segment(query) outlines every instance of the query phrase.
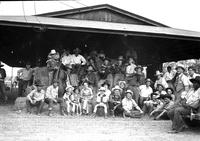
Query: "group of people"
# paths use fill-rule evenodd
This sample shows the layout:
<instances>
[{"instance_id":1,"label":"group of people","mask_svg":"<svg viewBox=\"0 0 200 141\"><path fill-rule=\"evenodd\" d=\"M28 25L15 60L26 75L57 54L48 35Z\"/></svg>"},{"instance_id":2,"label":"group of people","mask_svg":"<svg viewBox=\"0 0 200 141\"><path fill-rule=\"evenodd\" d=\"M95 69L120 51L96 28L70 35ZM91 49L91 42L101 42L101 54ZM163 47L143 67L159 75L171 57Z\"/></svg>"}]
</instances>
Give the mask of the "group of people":
<instances>
[{"instance_id":1,"label":"group of people","mask_svg":"<svg viewBox=\"0 0 200 141\"><path fill-rule=\"evenodd\" d=\"M90 56L84 57L80 53L80 49L74 49L74 54L70 54L70 50L64 50L61 55L53 49L48 56L47 65L49 80L49 85L45 91L43 88L44 84L38 79L34 81L34 88L27 96L27 111L30 112L31 107L37 106L37 114L41 113L45 103L48 104L48 115L52 117L52 110L55 104L60 104L60 115L88 115L97 116L103 114L105 117L110 116L118 116L136 118L140 118L146 114L156 120L161 119L168 119L172 120L172 129L171 133L177 133L188 127L186 126L183 116L190 114L191 109L195 110L199 107L200 93L200 74L195 73L196 69L192 66L188 68L188 74L186 74L187 70L182 64L177 64L176 69L173 70L169 65L167 68L167 72L163 73L158 70L155 73L156 81L153 83L151 79L147 78L143 71L143 67L135 64L135 58L130 56L128 57L119 56L116 60L111 60L102 52L92 52ZM25 88L30 82L31 76L33 72L29 63L27 63L25 68L18 71L19 85L19 96L23 96L23 92ZM60 80L59 74L61 70L65 72L66 76L65 79Z\"/></svg>"}]
</instances>

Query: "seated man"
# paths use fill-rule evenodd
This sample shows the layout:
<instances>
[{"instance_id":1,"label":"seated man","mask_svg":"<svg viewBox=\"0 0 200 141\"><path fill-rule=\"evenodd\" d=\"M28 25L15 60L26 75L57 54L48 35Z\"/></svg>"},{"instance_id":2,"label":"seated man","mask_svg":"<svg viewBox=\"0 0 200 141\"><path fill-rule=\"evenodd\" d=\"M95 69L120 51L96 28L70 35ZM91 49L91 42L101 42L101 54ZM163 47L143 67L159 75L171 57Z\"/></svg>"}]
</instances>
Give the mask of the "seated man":
<instances>
[{"instance_id":1,"label":"seated man","mask_svg":"<svg viewBox=\"0 0 200 141\"><path fill-rule=\"evenodd\" d=\"M48 111L49 109L49 111L48 115L51 116L52 116L52 115L51 111L52 112L53 105L55 102L55 104L59 103L60 105L60 113L61 115L65 115L64 110L64 100L63 98L59 98L58 95L58 81L56 80L54 80L52 85L49 86L46 91L45 104L46 102L49 106Z\"/></svg>"},{"instance_id":2,"label":"seated man","mask_svg":"<svg viewBox=\"0 0 200 141\"><path fill-rule=\"evenodd\" d=\"M200 95L200 76L198 76L194 79L190 79L193 85L193 89L192 87L188 92L182 93L181 98L179 101L174 104L174 106L168 113L169 118L172 120L172 131L169 132L172 133L177 133L183 131L187 126L183 118L184 114L185 115L191 114L190 113L192 109L197 109L199 105Z\"/></svg>"},{"instance_id":3,"label":"seated man","mask_svg":"<svg viewBox=\"0 0 200 141\"><path fill-rule=\"evenodd\" d=\"M43 86L40 80L37 80L35 84L36 88L30 92L27 96L27 102L26 100L27 108L27 112L30 113L31 113L31 108L36 106L37 107L37 111L36 114L40 114L41 112L42 107L44 99L45 92L42 88Z\"/></svg>"},{"instance_id":4,"label":"seated man","mask_svg":"<svg viewBox=\"0 0 200 141\"><path fill-rule=\"evenodd\" d=\"M134 93L130 90L127 90L126 92L126 96L122 101L122 106L124 110L124 115L128 117L135 118L140 118L142 116L143 112L140 108L135 101L135 100L132 99L132 94Z\"/></svg>"},{"instance_id":5,"label":"seated man","mask_svg":"<svg viewBox=\"0 0 200 141\"><path fill-rule=\"evenodd\" d=\"M167 111L169 111L172 107L174 105L174 101L173 103L171 95L167 94L166 95L162 95L161 100L162 98L164 102L163 102L162 106L157 107L157 108L150 113L151 114L149 115L154 117L154 120L163 119L169 119L167 115Z\"/></svg>"},{"instance_id":6,"label":"seated man","mask_svg":"<svg viewBox=\"0 0 200 141\"><path fill-rule=\"evenodd\" d=\"M97 103L94 108L94 112L93 110L94 114L94 116L96 116L97 108L99 107L103 107L104 109L104 114L106 119L107 115L107 107L108 97L107 97L105 92L106 90L106 88L102 87L98 90L100 91L98 92L96 101Z\"/></svg>"}]
</instances>

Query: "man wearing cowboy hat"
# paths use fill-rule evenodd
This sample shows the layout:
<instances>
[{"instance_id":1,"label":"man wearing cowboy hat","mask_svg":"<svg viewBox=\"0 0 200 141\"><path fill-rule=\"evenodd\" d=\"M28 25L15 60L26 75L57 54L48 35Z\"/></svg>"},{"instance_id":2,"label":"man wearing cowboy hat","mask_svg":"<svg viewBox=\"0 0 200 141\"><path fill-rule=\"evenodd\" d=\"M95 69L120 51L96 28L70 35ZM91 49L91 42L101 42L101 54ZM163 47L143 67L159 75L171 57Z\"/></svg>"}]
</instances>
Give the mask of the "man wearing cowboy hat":
<instances>
[{"instance_id":1,"label":"man wearing cowboy hat","mask_svg":"<svg viewBox=\"0 0 200 141\"><path fill-rule=\"evenodd\" d=\"M86 60L80 53L82 51L78 48L77 48L73 50L74 52L74 53L71 57L73 66L74 65L85 65L87 61Z\"/></svg>"},{"instance_id":2,"label":"man wearing cowboy hat","mask_svg":"<svg viewBox=\"0 0 200 141\"><path fill-rule=\"evenodd\" d=\"M153 88L152 90L151 85L152 81L148 78L149 79L146 79L145 85L143 85L139 86L140 91L139 104L142 109L143 107L143 102L150 98L151 93L153 93Z\"/></svg>"},{"instance_id":3,"label":"man wearing cowboy hat","mask_svg":"<svg viewBox=\"0 0 200 141\"><path fill-rule=\"evenodd\" d=\"M196 70L194 66L190 66L189 68L188 66L188 74L189 74L188 78L191 79L196 78L196 76L200 76L200 74L198 74L197 75Z\"/></svg>"},{"instance_id":4,"label":"man wearing cowboy hat","mask_svg":"<svg viewBox=\"0 0 200 141\"><path fill-rule=\"evenodd\" d=\"M172 131L169 132L172 133L177 133L182 131L186 128L188 128L183 118L184 115L189 115L192 109L197 109L199 107L200 97L200 76L198 76L194 79L190 79L191 83L192 81L193 86L194 87L189 90L190 91L186 91L182 93L180 102L173 106L175 107L169 111L168 114L168 115L172 121Z\"/></svg>"},{"instance_id":5,"label":"man wearing cowboy hat","mask_svg":"<svg viewBox=\"0 0 200 141\"><path fill-rule=\"evenodd\" d=\"M168 86L168 85L165 79L162 77L163 73L162 73L158 70L157 70L155 75L157 78L157 79L154 84L154 88L156 89L158 84L162 84L160 85L164 86L165 90Z\"/></svg>"},{"instance_id":6,"label":"man wearing cowboy hat","mask_svg":"<svg viewBox=\"0 0 200 141\"><path fill-rule=\"evenodd\" d=\"M145 77L143 72L141 71L143 71L143 67L139 65L135 68L136 73L130 78L127 78L128 86L128 87L132 92L133 90L133 98L136 102L138 105L139 101L139 91L140 93L139 87L140 85L144 85L145 83Z\"/></svg>"},{"instance_id":7,"label":"man wearing cowboy hat","mask_svg":"<svg viewBox=\"0 0 200 141\"><path fill-rule=\"evenodd\" d=\"M177 74L176 74L174 79L175 81L174 80L175 93L175 97L177 101L180 100L181 93L184 91L188 91L189 90L190 82L188 78L184 73L185 70L184 65L180 64L178 64L176 68L177 72Z\"/></svg>"},{"instance_id":8,"label":"man wearing cowboy hat","mask_svg":"<svg viewBox=\"0 0 200 141\"><path fill-rule=\"evenodd\" d=\"M26 100L27 108L27 112L30 113L31 113L31 108L33 107L37 107L37 113L35 114L40 114L42 109L44 99L45 93L46 92L42 89L44 85L42 84L40 80L36 80L35 84L36 88L30 92L27 96L27 102Z\"/></svg>"},{"instance_id":9,"label":"man wearing cowboy hat","mask_svg":"<svg viewBox=\"0 0 200 141\"><path fill-rule=\"evenodd\" d=\"M51 116L52 116L52 112L51 114L53 107L54 102L55 104L59 103L60 105L60 114L64 116L65 115L64 110L64 100L63 98L58 96L58 92L59 86L58 88L59 83L58 80L53 80L53 84L48 87L46 91L45 100L45 104L46 102L49 106L49 111L48 115Z\"/></svg>"},{"instance_id":10,"label":"man wearing cowboy hat","mask_svg":"<svg viewBox=\"0 0 200 141\"><path fill-rule=\"evenodd\" d=\"M127 90L126 92L126 96L122 101L122 106L124 110L124 115L128 117L135 118L135 117L140 118L142 116L143 112L137 104L132 98L132 96L133 92L131 90Z\"/></svg>"},{"instance_id":11,"label":"man wearing cowboy hat","mask_svg":"<svg viewBox=\"0 0 200 141\"><path fill-rule=\"evenodd\" d=\"M28 86L29 86L31 80L33 75L33 69L31 68L31 64L28 60L26 63L26 67L21 69L17 71L17 77L19 82L18 85L19 85L18 88L18 96L24 96L24 93L27 87Z\"/></svg>"},{"instance_id":12,"label":"man wearing cowboy hat","mask_svg":"<svg viewBox=\"0 0 200 141\"><path fill-rule=\"evenodd\" d=\"M3 99L3 101L7 102L6 101L6 98L7 100L5 93L5 85L4 80L6 76L6 72L4 68L1 68L4 66L1 62L0 60L0 93Z\"/></svg>"}]
</instances>

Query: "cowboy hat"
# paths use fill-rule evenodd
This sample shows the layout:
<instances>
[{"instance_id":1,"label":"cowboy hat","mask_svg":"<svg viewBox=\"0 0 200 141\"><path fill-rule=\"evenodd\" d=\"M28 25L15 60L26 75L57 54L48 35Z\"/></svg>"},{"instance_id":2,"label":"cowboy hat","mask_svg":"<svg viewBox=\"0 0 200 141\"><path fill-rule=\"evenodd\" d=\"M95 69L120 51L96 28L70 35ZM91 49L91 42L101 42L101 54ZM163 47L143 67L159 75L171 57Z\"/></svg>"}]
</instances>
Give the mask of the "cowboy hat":
<instances>
[{"instance_id":1,"label":"cowboy hat","mask_svg":"<svg viewBox=\"0 0 200 141\"><path fill-rule=\"evenodd\" d=\"M126 81L119 81L118 83L120 86L123 82L124 85L126 85Z\"/></svg>"},{"instance_id":2,"label":"cowboy hat","mask_svg":"<svg viewBox=\"0 0 200 141\"><path fill-rule=\"evenodd\" d=\"M108 81L106 81L100 86L108 85L109 88L110 86L110 85Z\"/></svg>"},{"instance_id":3,"label":"cowboy hat","mask_svg":"<svg viewBox=\"0 0 200 141\"><path fill-rule=\"evenodd\" d=\"M69 85L65 88L66 92L69 88L72 88L73 91L74 89L75 88L71 85Z\"/></svg>"},{"instance_id":4,"label":"cowboy hat","mask_svg":"<svg viewBox=\"0 0 200 141\"><path fill-rule=\"evenodd\" d=\"M111 89L113 90L111 91L119 90L121 93L122 89L117 85Z\"/></svg>"},{"instance_id":5,"label":"cowboy hat","mask_svg":"<svg viewBox=\"0 0 200 141\"><path fill-rule=\"evenodd\" d=\"M56 50L54 49L53 48L50 52L51 55L56 54Z\"/></svg>"},{"instance_id":6,"label":"cowboy hat","mask_svg":"<svg viewBox=\"0 0 200 141\"><path fill-rule=\"evenodd\" d=\"M157 89L160 85L163 89L164 91L165 87L161 84L157 84Z\"/></svg>"},{"instance_id":7,"label":"cowboy hat","mask_svg":"<svg viewBox=\"0 0 200 141\"><path fill-rule=\"evenodd\" d=\"M92 66L88 66L87 71L94 71L93 67Z\"/></svg>"},{"instance_id":8,"label":"cowboy hat","mask_svg":"<svg viewBox=\"0 0 200 141\"><path fill-rule=\"evenodd\" d=\"M124 60L123 56L119 56L118 59L119 60Z\"/></svg>"},{"instance_id":9,"label":"cowboy hat","mask_svg":"<svg viewBox=\"0 0 200 141\"><path fill-rule=\"evenodd\" d=\"M174 93L174 90L173 89L169 87L168 89L167 87L165 91L167 92L169 90L173 91L171 92Z\"/></svg>"},{"instance_id":10,"label":"cowboy hat","mask_svg":"<svg viewBox=\"0 0 200 141\"><path fill-rule=\"evenodd\" d=\"M133 95L133 92L131 90L127 90L126 93L126 94L129 93L132 95Z\"/></svg>"},{"instance_id":11,"label":"cowboy hat","mask_svg":"<svg viewBox=\"0 0 200 141\"><path fill-rule=\"evenodd\" d=\"M181 68L184 72L185 70L185 69L184 65L179 63L178 65L177 63L176 70L179 68Z\"/></svg>"},{"instance_id":12,"label":"cowboy hat","mask_svg":"<svg viewBox=\"0 0 200 141\"><path fill-rule=\"evenodd\" d=\"M141 69L143 72L143 67L140 65L139 65L135 67L135 71L138 71L136 70Z\"/></svg>"},{"instance_id":13,"label":"cowboy hat","mask_svg":"<svg viewBox=\"0 0 200 141\"><path fill-rule=\"evenodd\" d=\"M72 51L75 52L80 53L82 51L78 48L76 48Z\"/></svg>"},{"instance_id":14,"label":"cowboy hat","mask_svg":"<svg viewBox=\"0 0 200 141\"><path fill-rule=\"evenodd\" d=\"M145 81L145 83L148 82L153 83L151 79L149 78L148 77Z\"/></svg>"},{"instance_id":15,"label":"cowboy hat","mask_svg":"<svg viewBox=\"0 0 200 141\"><path fill-rule=\"evenodd\" d=\"M4 66L0 60L0 67L3 67Z\"/></svg>"},{"instance_id":16,"label":"cowboy hat","mask_svg":"<svg viewBox=\"0 0 200 141\"><path fill-rule=\"evenodd\" d=\"M106 91L106 88L105 87L101 87L100 86L99 91Z\"/></svg>"},{"instance_id":17,"label":"cowboy hat","mask_svg":"<svg viewBox=\"0 0 200 141\"><path fill-rule=\"evenodd\" d=\"M155 76L163 75L163 73L162 73L158 70L157 69Z\"/></svg>"},{"instance_id":18,"label":"cowboy hat","mask_svg":"<svg viewBox=\"0 0 200 141\"><path fill-rule=\"evenodd\" d=\"M171 95L167 94L163 95L161 95L161 97L162 99L169 98L171 101L172 99Z\"/></svg>"},{"instance_id":19,"label":"cowboy hat","mask_svg":"<svg viewBox=\"0 0 200 141\"><path fill-rule=\"evenodd\" d=\"M196 76L194 79L190 79L190 80L192 83L196 83L200 84L200 76Z\"/></svg>"},{"instance_id":20,"label":"cowboy hat","mask_svg":"<svg viewBox=\"0 0 200 141\"><path fill-rule=\"evenodd\" d=\"M41 81L41 79L40 81L39 79L35 81L35 86L40 87L44 86Z\"/></svg>"}]
</instances>

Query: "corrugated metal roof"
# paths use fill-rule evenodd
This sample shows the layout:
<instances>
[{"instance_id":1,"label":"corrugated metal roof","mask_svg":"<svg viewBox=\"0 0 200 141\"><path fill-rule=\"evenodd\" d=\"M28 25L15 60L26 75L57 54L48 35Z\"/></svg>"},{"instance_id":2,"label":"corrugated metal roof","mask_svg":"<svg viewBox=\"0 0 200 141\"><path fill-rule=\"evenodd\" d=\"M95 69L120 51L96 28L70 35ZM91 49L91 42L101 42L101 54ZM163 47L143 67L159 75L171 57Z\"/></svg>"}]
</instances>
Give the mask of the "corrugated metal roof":
<instances>
[{"instance_id":1,"label":"corrugated metal roof","mask_svg":"<svg viewBox=\"0 0 200 141\"><path fill-rule=\"evenodd\" d=\"M57 29L77 31L93 32L117 34L129 35L148 36L153 37L174 38L187 39L191 39L200 40L200 32L191 31L179 29L164 27L157 27L151 26L137 25L129 24L113 23L96 21L78 20L71 19L53 18L37 16L25 16L27 17L21 16L0 16L0 25L18 26L27 27L32 27L36 28L41 26L45 26L49 29Z\"/></svg>"}]
</instances>

